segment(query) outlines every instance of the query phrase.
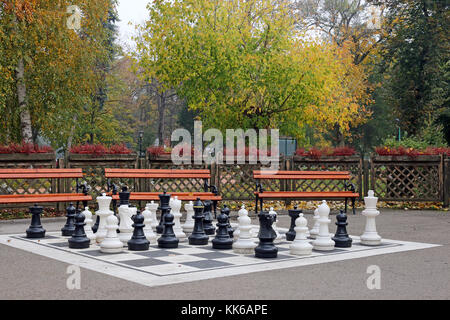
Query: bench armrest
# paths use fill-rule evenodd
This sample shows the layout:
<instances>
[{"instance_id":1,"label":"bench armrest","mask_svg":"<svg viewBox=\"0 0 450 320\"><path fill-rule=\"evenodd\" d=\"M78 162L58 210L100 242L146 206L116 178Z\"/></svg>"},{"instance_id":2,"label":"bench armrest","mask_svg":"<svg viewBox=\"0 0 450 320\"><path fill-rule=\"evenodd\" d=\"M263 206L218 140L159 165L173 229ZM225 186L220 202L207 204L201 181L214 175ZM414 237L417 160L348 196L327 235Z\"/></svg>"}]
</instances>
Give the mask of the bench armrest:
<instances>
[{"instance_id":1,"label":"bench armrest","mask_svg":"<svg viewBox=\"0 0 450 320\"><path fill-rule=\"evenodd\" d=\"M345 190L347 191L351 191L355 193L356 191L356 187L353 183L347 182L346 182L344 186Z\"/></svg>"}]
</instances>

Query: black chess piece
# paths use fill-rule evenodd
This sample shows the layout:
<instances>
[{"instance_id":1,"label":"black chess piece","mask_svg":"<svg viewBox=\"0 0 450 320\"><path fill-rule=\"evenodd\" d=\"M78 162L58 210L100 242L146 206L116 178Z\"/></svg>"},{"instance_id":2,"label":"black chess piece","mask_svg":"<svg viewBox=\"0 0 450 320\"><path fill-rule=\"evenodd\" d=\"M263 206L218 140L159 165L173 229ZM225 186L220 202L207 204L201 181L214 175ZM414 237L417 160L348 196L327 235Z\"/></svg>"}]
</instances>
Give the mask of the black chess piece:
<instances>
[{"instance_id":1,"label":"black chess piece","mask_svg":"<svg viewBox=\"0 0 450 320\"><path fill-rule=\"evenodd\" d=\"M128 248L131 251L144 251L149 249L150 242L149 244L149 242L145 236L143 229L145 226L144 221L144 217L139 210L138 210L133 220L133 234L130 240L127 242Z\"/></svg>"},{"instance_id":2,"label":"black chess piece","mask_svg":"<svg viewBox=\"0 0 450 320\"><path fill-rule=\"evenodd\" d=\"M166 191L164 191L164 193L159 195L160 201L160 205L157 209L161 212L159 225L156 227L156 231L159 235L163 233L164 225L164 217L167 212L170 212L171 209L169 205L171 195L166 193Z\"/></svg>"},{"instance_id":3,"label":"black chess piece","mask_svg":"<svg viewBox=\"0 0 450 320\"><path fill-rule=\"evenodd\" d=\"M290 227L288 232L286 232L286 240L289 241L294 241L296 235L295 226L295 222L296 220L302 212L302 210L298 210L296 205L293 210L288 210L288 213L291 218L291 222Z\"/></svg>"},{"instance_id":4,"label":"black chess piece","mask_svg":"<svg viewBox=\"0 0 450 320\"><path fill-rule=\"evenodd\" d=\"M75 228L74 221L76 213L76 209L73 205L73 203L70 203L66 210L66 216L67 218L66 223L62 229L61 228L62 234L62 236L72 236L73 232L74 234Z\"/></svg>"},{"instance_id":5,"label":"black chess piece","mask_svg":"<svg viewBox=\"0 0 450 320\"><path fill-rule=\"evenodd\" d=\"M346 227L348 225L347 220L347 216L342 209L340 212L336 217L337 221L335 224L337 225L336 233L334 237L332 239L335 243L335 247L346 248L348 248L352 246L352 240L349 236L347 232Z\"/></svg>"},{"instance_id":6,"label":"black chess piece","mask_svg":"<svg viewBox=\"0 0 450 320\"><path fill-rule=\"evenodd\" d=\"M75 219L75 229L71 238L68 239L69 244L69 248L80 249L82 249L89 248L90 244L90 240L86 235L84 230L85 222L84 224L85 216L81 211L78 211L74 219Z\"/></svg>"},{"instance_id":7,"label":"black chess piece","mask_svg":"<svg viewBox=\"0 0 450 320\"><path fill-rule=\"evenodd\" d=\"M230 209L226 206L228 205L224 205L224 208L220 211L223 212L227 217L227 231L230 237L233 238L234 230L231 225L230 222Z\"/></svg>"},{"instance_id":8,"label":"black chess piece","mask_svg":"<svg viewBox=\"0 0 450 320\"><path fill-rule=\"evenodd\" d=\"M230 236L228 230L228 217L225 212L224 213L225 209L224 207L221 211L221 212L217 218L218 222L217 225L218 227L215 238L212 241L212 248L215 249L225 250L232 249L233 240Z\"/></svg>"},{"instance_id":9,"label":"black chess piece","mask_svg":"<svg viewBox=\"0 0 450 320\"><path fill-rule=\"evenodd\" d=\"M44 238L46 230L42 227L41 223L40 216L43 211L43 207L39 206L36 203L34 206L29 208L30 211L32 215L30 227L26 230L26 237L29 238L33 238L35 239L40 238Z\"/></svg>"},{"instance_id":10,"label":"black chess piece","mask_svg":"<svg viewBox=\"0 0 450 320\"><path fill-rule=\"evenodd\" d=\"M202 202L201 202L199 197L195 202L193 207L194 211L194 226L193 231L189 237L188 238L189 244L192 245L207 245L209 239L208 235L205 234L203 226L203 221L204 217L203 214L204 206Z\"/></svg>"},{"instance_id":11,"label":"black chess piece","mask_svg":"<svg viewBox=\"0 0 450 320\"><path fill-rule=\"evenodd\" d=\"M174 218L173 214L171 212L167 212L164 216L164 227L163 232L160 238L158 238L158 247L161 248L176 248L178 247L179 239L177 239L173 230L173 226L175 223L173 222Z\"/></svg>"},{"instance_id":12,"label":"black chess piece","mask_svg":"<svg viewBox=\"0 0 450 320\"><path fill-rule=\"evenodd\" d=\"M215 233L215 228L212 223L213 219L211 210L212 208L212 201L208 200L204 201L204 209L203 214L204 218L203 219L203 225L204 231L206 235L214 235Z\"/></svg>"},{"instance_id":13,"label":"black chess piece","mask_svg":"<svg viewBox=\"0 0 450 320\"><path fill-rule=\"evenodd\" d=\"M123 186L120 192L119 193L119 206L124 205L129 205L130 193L127 186Z\"/></svg>"},{"instance_id":14,"label":"black chess piece","mask_svg":"<svg viewBox=\"0 0 450 320\"><path fill-rule=\"evenodd\" d=\"M260 228L258 236L259 240L259 244L255 249L255 257L260 258L277 258L278 249L273 243L277 236L275 232L272 227L272 225L276 218L275 216L270 215L268 211L261 211L258 215L260 223Z\"/></svg>"}]
</instances>

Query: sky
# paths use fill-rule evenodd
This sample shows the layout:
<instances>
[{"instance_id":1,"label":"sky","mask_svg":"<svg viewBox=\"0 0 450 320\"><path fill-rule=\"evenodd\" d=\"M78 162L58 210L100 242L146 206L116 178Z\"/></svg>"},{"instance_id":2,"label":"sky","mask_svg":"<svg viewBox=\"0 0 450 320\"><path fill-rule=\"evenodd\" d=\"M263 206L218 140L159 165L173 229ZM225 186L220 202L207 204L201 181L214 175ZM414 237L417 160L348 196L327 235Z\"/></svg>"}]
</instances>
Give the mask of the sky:
<instances>
[{"instance_id":1,"label":"sky","mask_svg":"<svg viewBox=\"0 0 450 320\"><path fill-rule=\"evenodd\" d=\"M124 48L126 50L133 46L133 42L131 38L135 33L134 26L127 25L130 21L131 23L136 24L142 23L148 16L148 11L146 8L147 4L152 0L119 0L117 9L118 11L120 22L116 23L119 28L119 37L118 41Z\"/></svg>"}]
</instances>

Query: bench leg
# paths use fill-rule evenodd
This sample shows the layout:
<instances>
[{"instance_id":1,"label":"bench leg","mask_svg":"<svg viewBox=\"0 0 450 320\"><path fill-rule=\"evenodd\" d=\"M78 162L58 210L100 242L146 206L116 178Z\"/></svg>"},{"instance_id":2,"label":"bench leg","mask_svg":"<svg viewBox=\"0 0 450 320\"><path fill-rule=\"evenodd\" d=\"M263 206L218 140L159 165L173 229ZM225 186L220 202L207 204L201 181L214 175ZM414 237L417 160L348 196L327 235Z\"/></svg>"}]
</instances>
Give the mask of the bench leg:
<instances>
[{"instance_id":1,"label":"bench leg","mask_svg":"<svg viewBox=\"0 0 450 320\"><path fill-rule=\"evenodd\" d=\"M355 198L352 198L352 205L353 215L357 214L356 213L355 208Z\"/></svg>"},{"instance_id":2,"label":"bench leg","mask_svg":"<svg viewBox=\"0 0 450 320\"><path fill-rule=\"evenodd\" d=\"M260 206L262 212L263 210L263 198L260 198Z\"/></svg>"},{"instance_id":3,"label":"bench leg","mask_svg":"<svg viewBox=\"0 0 450 320\"><path fill-rule=\"evenodd\" d=\"M30 227L26 230L26 237L35 239L38 238L44 238L46 230L42 227L40 217L43 211L43 207L39 206L36 204L32 207L30 207L30 212L32 215L31 223Z\"/></svg>"},{"instance_id":4,"label":"bench leg","mask_svg":"<svg viewBox=\"0 0 450 320\"><path fill-rule=\"evenodd\" d=\"M348 198L345 198L345 207L344 212L347 213L347 210Z\"/></svg>"},{"instance_id":5,"label":"bench leg","mask_svg":"<svg viewBox=\"0 0 450 320\"><path fill-rule=\"evenodd\" d=\"M258 200L258 195L256 195L255 208L255 214L258 215L258 202L259 198Z\"/></svg>"},{"instance_id":6,"label":"bench leg","mask_svg":"<svg viewBox=\"0 0 450 320\"><path fill-rule=\"evenodd\" d=\"M217 206L218 202L219 201L215 200L213 202L214 218L217 219Z\"/></svg>"}]
</instances>

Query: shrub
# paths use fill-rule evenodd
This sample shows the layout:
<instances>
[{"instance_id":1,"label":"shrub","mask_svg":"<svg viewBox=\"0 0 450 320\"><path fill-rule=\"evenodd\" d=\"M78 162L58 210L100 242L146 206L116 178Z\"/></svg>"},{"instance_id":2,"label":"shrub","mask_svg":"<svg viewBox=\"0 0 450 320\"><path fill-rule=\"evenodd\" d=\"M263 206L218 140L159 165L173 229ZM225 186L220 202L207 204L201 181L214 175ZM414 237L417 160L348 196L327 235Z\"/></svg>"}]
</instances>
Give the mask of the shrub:
<instances>
[{"instance_id":1,"label":"shrub","mask_svg":"<svg viewBox=\"0 0 450 320\"><path fill-rule=\"evenodd\" d=\"M307 150L304 148L300 148L296 150L295 155L308 157L316 159L320 159L323 156L351 156L355 154L356 154L356 152L354 148L346 146L342 147L338 147L334 148L330 147L324 147L320 149L316 147L312 147Z\"/></svg>"},{"instance_id":2,"label":"shrub","mask_svg":"<svg viewBox=\"0 0 450 320\"><path fill-rule=\"evenodd\" d=\"M91 144L87 144L83 145L79 145L71 147L70 152L76 154L91 154L95 155L116 154L130 154L132 151L127 148L124 144L118 145L113 145L108 148L108 147L101 144L97 144L89 145Z\"/></svg>"},{"instance_id":3,"label":"shrub","mask_svg":"<svg viewBox=\"0 0 450 320\"><path fill-rule=\"evenodd\" d=\"M29 143L25 143L23 142L20 144L0 145L0 154L8 154L19 153L24 154L45 153L49 153L54 152L53 148L49 146L38 146L37 144Z\"/></svg>"}]
</instances>

